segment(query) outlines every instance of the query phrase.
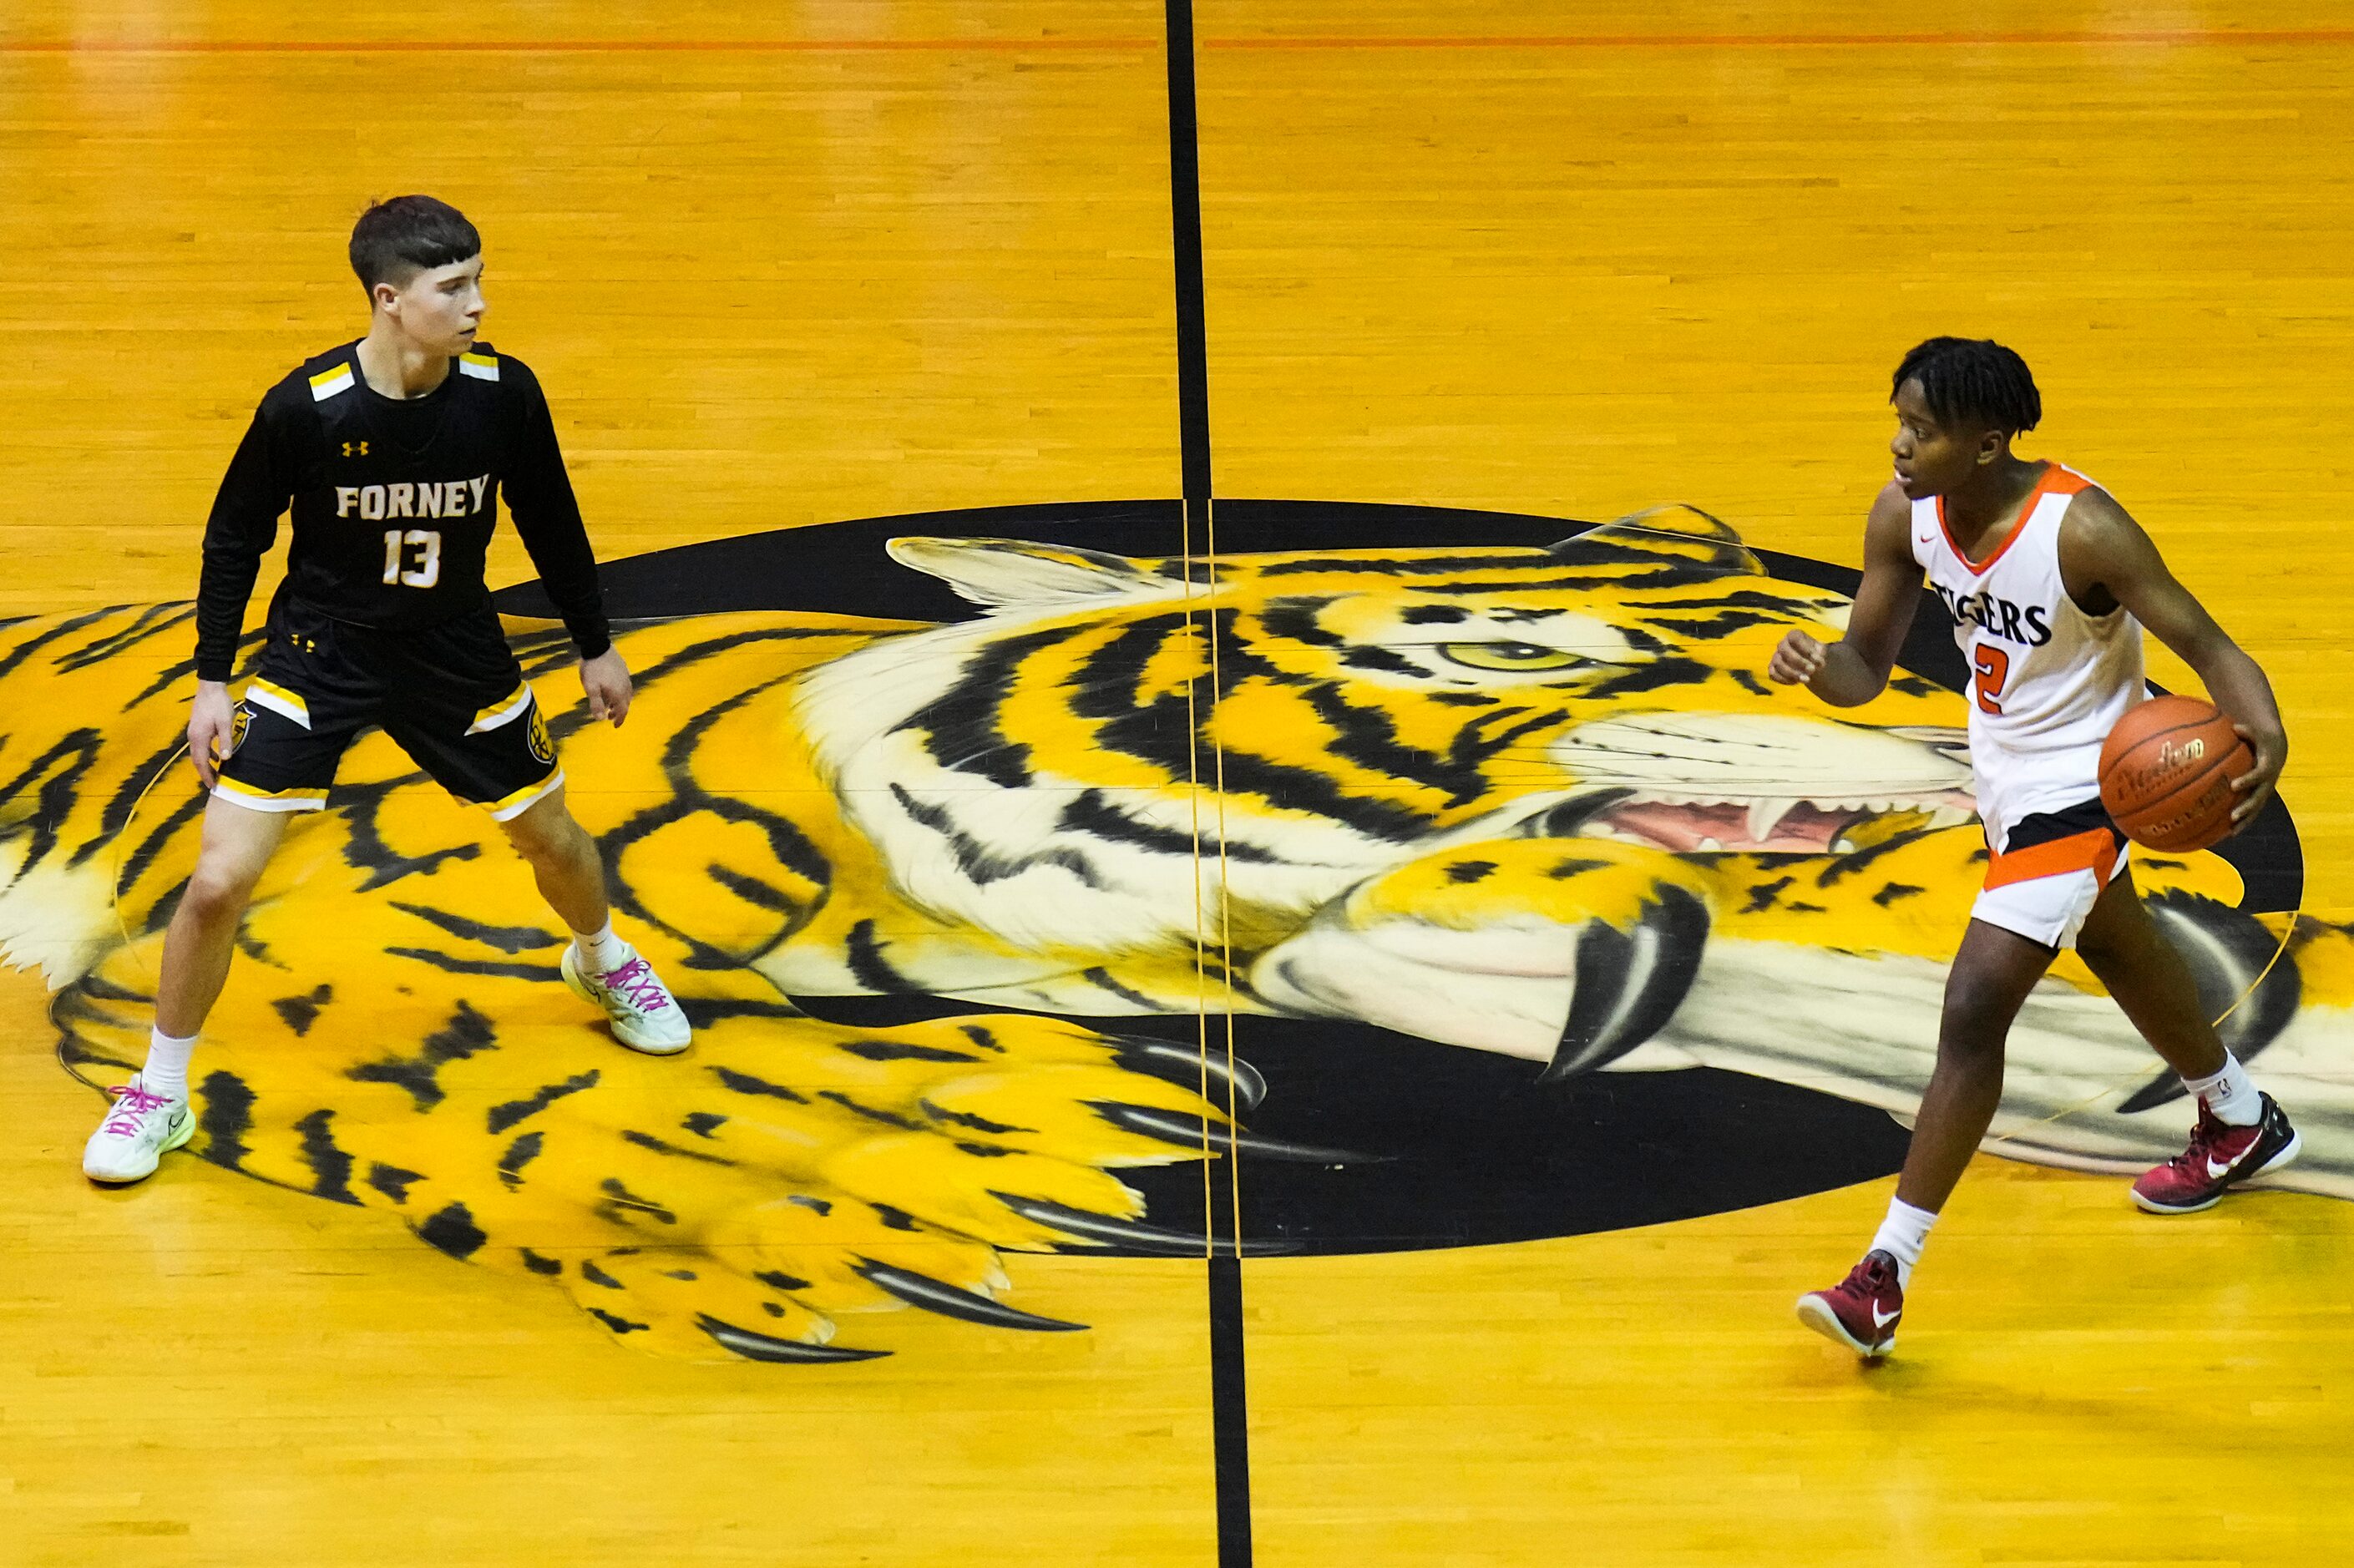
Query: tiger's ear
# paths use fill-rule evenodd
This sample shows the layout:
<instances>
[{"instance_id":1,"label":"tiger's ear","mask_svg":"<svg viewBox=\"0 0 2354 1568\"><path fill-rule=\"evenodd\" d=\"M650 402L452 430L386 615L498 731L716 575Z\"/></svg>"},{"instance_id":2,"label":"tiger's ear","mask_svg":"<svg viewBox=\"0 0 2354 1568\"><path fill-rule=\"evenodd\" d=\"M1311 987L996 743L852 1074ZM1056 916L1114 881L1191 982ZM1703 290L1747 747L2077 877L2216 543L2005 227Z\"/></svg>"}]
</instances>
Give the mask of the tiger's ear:
<instances>
[{"instance_id":1,"label":"tiger's ear","mask_svg":"<svg viewBox=\"0 0 2354 1568\"><path fill-rule=\"evenodd\" d=\"M1002 539L919 536L891 539L885 548L896 561L945 580L960 597L987 607L1044 605L1179 591L1183 585L1129 557L1072 546Z\"/></svg>"},{"instance_id":2,"label":"tiger's ear","mask_svg":"<svg viewBox=\"0 0 2354 1568\"><path fill-rule=\"evenodd\" d=\"M1567 562L1628 564L1629 550L1656 558L1660 565L1700 578L1742 575L1766 575L1763 564L1744 546L1737 533L1719 519L1684 503L1671 503L1635 513L1551 546L1551 553Z\"/></svg>"}]
</instances>

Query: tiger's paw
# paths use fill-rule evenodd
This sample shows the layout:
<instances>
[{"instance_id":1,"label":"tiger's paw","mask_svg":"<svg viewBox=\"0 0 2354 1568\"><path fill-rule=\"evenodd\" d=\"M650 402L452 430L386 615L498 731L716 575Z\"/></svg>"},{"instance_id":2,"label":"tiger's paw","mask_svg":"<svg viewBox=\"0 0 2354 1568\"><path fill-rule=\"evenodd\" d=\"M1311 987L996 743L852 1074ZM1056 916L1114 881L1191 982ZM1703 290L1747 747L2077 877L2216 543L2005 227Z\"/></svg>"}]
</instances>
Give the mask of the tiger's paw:
<instances>
[{"instance_id":1,"label":"tiger's paw","mask_svg":"<svg viewBox=\"0 0 2354 1568\"><path fill-rule=\"evenodd\" d=\"M1027 1016L974 1016L866 1031L821 1022L775 1001L703 997L695 1057L664 1062L618 1050L529 964L453 984L391 955L360 1003L326 983L275 997L287 980L262 962L241 964L207 1027L196 1081L201 1129L191 1150L212 1163L330 1201L391 1211L448 1256L554 1283L621 1341L673 1356L789 1362L858 1360L885 1352L834 1341L844 1319L908 1307L978 1326L1043 1332L1085 1327L1011 1305L1003 1253L1107 1247L1199 1255L1202 1238L1153 1226L1118 1169L1184 1160L1252 1142L1197 1091L1203 1067L1195 1054L1157 1043L1111 1039L1070 1022ZM58 999L67 1064L94 1085L137 1057L153 1016L134 953L125 950ZM1235 1103L1256 1098L1246 1069Z\"/></svg>"},{"instance_id":2,"label":"tiger's paw","mask_svg":"<svg viewBox=\"0 0 2354 1568\"><path fill-rule=\"evenodd\" d=\"M1491 841L1434 855L1363 883L1258 960L1251 983L1270 1003L1304 1012L1352 1017L1426 1038L1547 1062L1549 1076L1588 1071L1631 1050L1666 1022L1691 986L1710 925L1703 870L1664 851L1595 839Z\"/></svg>"}]
</instances>

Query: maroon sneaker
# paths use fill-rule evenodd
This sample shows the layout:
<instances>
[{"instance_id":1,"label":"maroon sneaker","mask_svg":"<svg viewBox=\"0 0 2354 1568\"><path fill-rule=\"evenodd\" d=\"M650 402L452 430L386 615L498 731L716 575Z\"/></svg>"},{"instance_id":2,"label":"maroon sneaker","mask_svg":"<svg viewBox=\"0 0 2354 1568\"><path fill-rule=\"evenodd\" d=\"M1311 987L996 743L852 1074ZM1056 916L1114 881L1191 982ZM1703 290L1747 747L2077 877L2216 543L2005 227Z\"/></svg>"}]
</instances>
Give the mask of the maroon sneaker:
<instances>
[{"instance_id":1,"label":"maroon sneaker","mask_svg":"<svg viewBox=\"0 0 2354 1568\"><path fill-rule=\"evenodd\" d=\"M1866 1358L1879 1358L1893 1349L1895 1330L1903 1311L1903 1294L1896 1260L1886 1251L1874 1251L1867 1255L1838 1287L1800 1296L1796 1308L1801 1323Z\"/></svg>"},{"instance_id":2,"label":"maroon sneaker","mask_svg":"<svg viewBox=\"0 0 2354 1568\"><path fill-rule=\"evenodd\" d=\"M2147 1212L2169 1214L2197 1212L2213 1206L2227 1189L2265 1171L2286 1165L2301 1151L2301 1139L2271 1095L2261 1095L2262 1113L2256 1124L2236 1127L2215 1118L2202 1098L2188 1150L2169 1162L2147 1171L2131 1189L2134 1202Z\"/></svg>"}]
</instances>

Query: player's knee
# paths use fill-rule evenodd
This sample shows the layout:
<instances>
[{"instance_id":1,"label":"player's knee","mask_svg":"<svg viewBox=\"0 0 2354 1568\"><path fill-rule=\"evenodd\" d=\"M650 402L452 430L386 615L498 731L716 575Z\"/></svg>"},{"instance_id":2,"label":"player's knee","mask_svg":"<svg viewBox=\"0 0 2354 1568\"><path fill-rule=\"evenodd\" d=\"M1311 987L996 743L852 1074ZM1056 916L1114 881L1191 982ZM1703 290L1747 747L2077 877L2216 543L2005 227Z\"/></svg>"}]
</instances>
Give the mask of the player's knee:
<instances>
[{"instance_id":1,"label":"player's knee","mask_svg":"<svg viewBox=\"0 0 2354 1568\"><path fill-rule=\"evenodd\" d=\"M207 924L234 919L241 914L250 899L261 868L225 862L201 863L191 876L181 898L181 906Z\"/></svg>"},{"instance_id":2,"label":"player's knee","mask_svg":"<svg viewBox=\"0 0 2354 1568\"><path fill-rule=\"evenodd\" d=\"M557 859L557 837L538 824L526 825L519 819L501 824L512 845L524 859L536 865Z\"/></svg>"},{"instance_id":3,"label":"player's knee","mask_svg":"<svg viewBox=\"0 0 2354 1568\"><path fill-rule=\"evenodd\" d=\"M1943 1002L1939 1044L1941 1054L1962 1058L1999 1060L2009 1024L2017 1005L2008 988L1995 982L1957 970L1949 978Z\"/></svg>"},{"instance_id":4,"label":"player's knee","mask_svg":"<svg viewBox=\"0 0 2354 1568\"><path fill-rule=\"evenodd\" d=\"M543 812L534 810L501 824L519 854L535 865L566 863L593 853L593 845L585 830L566 811Z\"/></svg>"}]
</instances>

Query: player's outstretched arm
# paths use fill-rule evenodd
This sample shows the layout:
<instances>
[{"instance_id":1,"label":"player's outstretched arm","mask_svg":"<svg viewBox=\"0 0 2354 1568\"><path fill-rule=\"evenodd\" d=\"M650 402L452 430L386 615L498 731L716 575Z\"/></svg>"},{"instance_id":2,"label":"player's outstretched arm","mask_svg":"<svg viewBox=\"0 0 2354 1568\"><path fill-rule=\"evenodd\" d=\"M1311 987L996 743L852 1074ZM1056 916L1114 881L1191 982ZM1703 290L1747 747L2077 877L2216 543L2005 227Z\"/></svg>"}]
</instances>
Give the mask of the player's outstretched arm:
<instances>
[{"instance_id":1,"label":"player's outstretched arm","mask_svg":"<svg viewBox=\"0 0 2354 1568\"><path fill-rule=\"evenodd\" d=\"M1918 599L1923 573L1910 548L1911 503L1893 482L1877 496L1867 520L1864 568L1844 637L1829 646L1801 630L1787 633L1768 664L1767 676L1780 684L1806 684L1814 694L1837 706L1855 706L1869 701L1883 690L1907 632Z\"/></svg>"},{"instance_id":2,"label":"player's outstretched arm","mask_svg":"<svg viewBox=\"0 0 2354 1568\"><path fill-rule=\"evenodd\" d=\"M2173 577L2147 532L2110 496L2096 488L2080 493L2063 521L2059 556L2066 588L2080 605L2105 594L2126 609L2197 673L2212 699L2251 747L2255 759L2252 771L2232 781L2242 797L2232 811L2233 823L2244 826L2268 801L2286 758L2286 736L2274 694L2262 668L2225 633L2197 599Z\"/></svg>"}]
</instances>

